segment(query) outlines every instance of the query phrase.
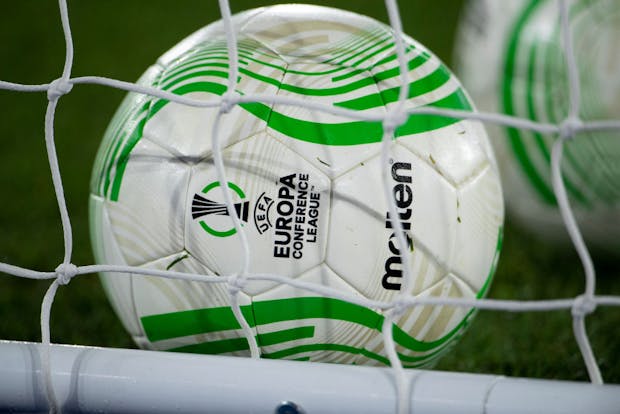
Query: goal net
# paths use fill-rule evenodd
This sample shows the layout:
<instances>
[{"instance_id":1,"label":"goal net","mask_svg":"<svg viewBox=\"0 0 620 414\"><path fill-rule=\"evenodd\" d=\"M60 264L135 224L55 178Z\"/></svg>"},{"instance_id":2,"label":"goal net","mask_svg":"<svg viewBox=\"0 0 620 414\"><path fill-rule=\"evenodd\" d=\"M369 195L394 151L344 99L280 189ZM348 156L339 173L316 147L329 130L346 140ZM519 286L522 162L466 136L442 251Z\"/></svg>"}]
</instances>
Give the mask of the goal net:
<instances>
[{"instance_id":1,"label":"goal net","mask_svg":"<svg viewBox=\"0 0 620 414\"><path fill-rule=\"evenodd\" d=\"M71 129L71 119L62 116L62 103L94 85L151 96L190 107L206 107L214 104L155 88L102 76L73 76L74 69L80 65L79 53L74 61L74 43L70 23L71 13L65 0L58 1L66 51L63 69L44 84L0 80L1 100L6 106L23 99L31 112L41 112L45 148L36 148L37 136L20 136L18 126L24 120L3 118L3 124L15 124L2 139L6 148L2 155L12 174L7 180L21 180L32 160L12 160L12 139L43 153L49 164L56 204L39 200L24 192L24 201L6 193L4 200L12 214L21 213L45 227L50 217L32 217L28 203L41 201L52 211L59 210L63 242L48 249L63 254L54 269L36 270L38 262L25 260L26 266L8 261L0 250L0 307L3 319L23 322L18 298L2 296L3 284L16 278L50 281L40 307L41 342L22 342L6 338L0 341L0 411L19 412L198 412L401 412L530 412L544 410L552 412L616 412L620 405L620 388L616 385L603 385L603 376L586 328L586 317L601 307L620 307L620 295L598 294L595 267L572 210L561 166L565 144L581 133L620 132L620 120L580 120L581 88L570 26L570 0L558 0L557 5L568 82L566 95L568 115L554 122L539 122L505 113L475 112L426 106L409 109L402 105L393 105L385 115L374 117L343 108L273 95L228 93L236 84L240 59L228 0L220 0L219 7L226 32L228 62L228 90L215 105L219 110L214 129L215 142L220 133L218 120L240 104L265 103L307 108L352 119L381 122L385 132L381 155L387 166L393 132L412 115L427 115L483 122L487 125L556 136L549 154L553 191L566 229L583 269L583 291L567 297L536 299L518 297L502 299L486 298L473 299L413 296L405 292L386 302L350 296L327 286L295 280L276 274L253 274L245 267L237 274L214 276L109 264L76 265L75 246L85 241L74 237L73 225L84 226L85 218L68 214L68 201L74 203L72 194L64 187L65 167L82 152L55 139L55 131ZM241 358L51 344L50 317L56 293L71 295L70 280L106 272L144 275L227 286L234 318L244 333L252 358ZM499 375L404 369L394 341L394 322L407 310L419 305L516 313L564 312L570 315L572 333L590 383L516 378ZM385 315L380 329L389 367L382 368L260 359L260 349L237 296L244 286L255 281L271 281L368 308L381 309ZM408 85L406 51L401 35L393 36L400 72L399 85ZM385 0L385 15L395 34L403 33L400 10L395 0ZM16 54L28 54L27 42L43 42L47 39L7 39L5 46ZM241 236L245 264L251 252L239 218L233 214L234 228ZM221 161L221 151L215 148L215 158L219 183L226 183L226 167ZM11 233L11 239L2 241L0 247L28 243L20 235ZM79 307L63 309L75 323L80 328ZM401 223L394 222L399 246L407 246ZM386 202L394 218L398 210L394 199L386 189ZM95 123L97 98L94 87L89 106ZM410 267L403 266L403 285L407 286L412 277ZM11 61L0 61L0 77L13 79L2 66L11 66ZM45 104L23 96L47 96L47 111L40 110ZM234 203L224 191L225 211L235 211ZM405 103L407 88L400 88L396 103ZM469 335L484 327L478 324ZM17 247L22 251L30 249L27 245ZM38 192L35 185L26 192Z\"/></svg>"}]
</instances>

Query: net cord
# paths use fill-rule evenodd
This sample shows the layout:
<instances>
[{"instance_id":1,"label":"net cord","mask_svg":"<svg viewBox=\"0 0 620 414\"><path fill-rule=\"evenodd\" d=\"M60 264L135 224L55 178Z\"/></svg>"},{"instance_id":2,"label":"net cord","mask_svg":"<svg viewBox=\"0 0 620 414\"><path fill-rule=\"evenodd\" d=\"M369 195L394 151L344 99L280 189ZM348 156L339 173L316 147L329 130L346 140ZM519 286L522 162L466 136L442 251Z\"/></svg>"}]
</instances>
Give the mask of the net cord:
<instances>
[{"instance_id":1,"label":"net cord","mask_svg":"<svg viewBox=\"0 0 620 414\"><path fill-rule=\"evenodd\" d=\"M578 70L573 48L572 33L570 29L568 0L559 0L559 13L561 22L562 42L569 83L569 109L567 117L560 126L560 134L552 146L551 162L552 184L562 219L582 263L585 277L585 293L577 298L572 309L574 335L580 350L592 384L603 384L602 377L591 346L585 327L585 317L596 309L592 300L595 290L595 271L591 257L582 236L569 203L561 173L561 163L565 141L573 139L578 131L582 123L579 118L580 108L580 87Z\"/></svg>"},{"instance_id":2,"label":"net cord","mask_svg":"<svg viewBox=\"0 0 620 414\"><path fill-rule=\"evenodd\" d=\"M391 165L391 147L395 140L395 132L396 128L406 122L408 117L405 107L409 91L409 74L402 35L403 31L398 7L395 0L385 0L385 5L388 15L389 23L392 29L397 58L399 66L400 80L398 99L394 107L388 110L383 121L383 135L381 145L381 165L386 166ZM386 315L383 321L382 328L384 347L392 369L396 395L396 413L405 414L410 411L408 393L409 385L393 339L393 325L402 314L408 309L402 302L410 296L410 288L413 278L411 268L411 257L407 254L400 254L403 269L400 289L395 297L394 306ZM390 189L390 175L387 168L382 168L381 175L385 200L388 200L389 221L396 236L396 244L400 252L407 252L409 248L408 240L410 236L406 235L396 207L395 196Z\"/></svg>"},{"instance_id":3,"label":"net cord","mask_svg":"<svg viewBox=\"0 0 620 414\"><path fill-rule=\"evenodd\" d=\"M241 326L249 345L252 358L261 356L254 333L241 312L237 294L248 283L260 280L286 284L322 295L367 307L372 307L386 312L382 328L386 352L393 368L399 414L409 412L408 383L393 340L392 331L393 323L406 309L419 305L449 306L518 312L570 309L573 317L573 330L592 383L603 384L602 377L591 347L585 327L585 317L599 306L620 306L620 296L595 296L596 275L592 261L569 204L560 169L564 142L573 138L578 132L609 131L620 130L620 120L608 120L582 122L579 118L580 92L579 79L568 14L568 0L558 0L558 5L569 85L569 114L559 126L495 113L479 113L427 107L404 109L408 88L401 86L397 103L387 114L361 113L354 111L287 97L257 94L240 96L234 89L238 75L238 60L236 42L228 0L218 0L226 33L229 59L228 89L219 102L206 102L177 95L150 87L98 76L70 77L73 61L73 46L66 0L59 0L59 8L66 49L65 60L61 77L47 84L29 85L0 80L0 89L22 92L47 92L48 104L45 117L45 143L63 231L64 259L54 272L42 272L0 262L0 271L14 276L33 279L54 279L44 297L41 307L41 343L42 373L51 414L61 411L53 388L50 354L50 315L55 295L59 286L68 284L73 277L101 272L119 272L209 283L226 283L229 290L233 312ZM551 166L553 187L563 220L584 268L585 282L585 293L574 298L524 301L488 299L462 299L439 297L415 298L407 293L412 277L407 255L403 255L403 288L394 301L384 302L349 296L329 287L287 278L274 274L251 274L249 270L251 259L249 245L238 217L234 213L230 216L239 235L243 256L239 273L227 276L212 276L139 268L130 266L100 265L75 266L71 263L73 238L54 140L54 117L59 98L70 92L75 84L98 84L169 100L180 104L197 107L220 107L213 128L214 156L219 183L225 188L226 179L225 168L221 154L220 133L220 120L238 103L253 102L298 106L354 119L383 122L382 159L388 166L394 130L412 114L428 114L478 121L539 132L559 134L552 148ZM401 34L402 28L396 0L386 0L385 4L394 36L402 85L408 85L408 72ZM384 169L382 179L391 217L398 217L394 198L388 188L389 177ZM409 247L400 220L391 220L396 233L398 247L403 251ZM222 191L229 211L234 211L231 196L227 191Z\"/></svg>"},{"instance_id":4,"label":"net cord","mask_svg":"<svg viewBox=\"0 0 620 414\"><path fill-rule=\"evenodd\" d=\"M218 0L224 28L226 33L229 68L227 91L222 97L220 107L213 126L212 134L214 163L221 188L228 188L222 154L220 128L221 118L230 112L236 103L231 99L238 94L235 90L239 71L238 66L238 57L236 35L233 28L230 7L228 0ZM233 313L236 319L242 328L243 333L248 343L251 357L260 358L260 351L255 334L241 311L238 294L246 284L250 266L251 254L246 233L243 229L239 218L234 212L233 202L229 191L223 191L224 200L233 222L241 247L242 256L240 273L233 275L229 281L228 287Z\"/></svg>"},{"instance_id":5,"label":"net cord","mask_svg":"<svg viewBox=\"0 0 620 414\"><path fill-rule=\"evenodd\" d=\"M73 44L66 0L59 0L59 7L65 43L65 60L62 74L60 78L52 82L47 90L48 104L45 116L45 125L44 130L46 146L54 190L56 195L62 226L64 245L64 258L62 263L56 270L58 277L53 282L45 294L41 307L41 333L42 337L41 358L46 395L48 400L50 414L54 414L59 411L58 402L53 388L52 373L50 357L50 320L51 310L58 286L62 284L67 284L72 276L66 269L75 268L71 263L73 244L71 223L66 203L54 138L54 127L55 113L59 98L72 90L72 86L69 82L73 61Z\"/></svg>"}]
</instances>

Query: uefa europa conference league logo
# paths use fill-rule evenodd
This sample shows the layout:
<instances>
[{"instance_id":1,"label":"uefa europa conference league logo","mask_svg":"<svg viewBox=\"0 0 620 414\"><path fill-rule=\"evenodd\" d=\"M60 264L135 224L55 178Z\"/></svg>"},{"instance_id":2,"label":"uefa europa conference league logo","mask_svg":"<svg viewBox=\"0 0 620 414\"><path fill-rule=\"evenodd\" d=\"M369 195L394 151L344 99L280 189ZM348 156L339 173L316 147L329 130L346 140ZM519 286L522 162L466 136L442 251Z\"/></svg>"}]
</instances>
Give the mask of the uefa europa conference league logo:
<instances>
[{"instance_id":1,"label":"uefa europa conference league logo","mask_svg":"<svg viewBox=\"0 0 620 414\"><path fill-rule=\"evenodd\" d=\"M228 208L224 202L217 202L205 197L214 189L220 187L220 181L215 181L204 187L201 193L195 193L191 206L192 212L192 218L195 220L202 217L206 217L198 222L206 232L217 237L227 237L237 233L232 223L229 229L221 230L216 230L217 225L207 223L209 217L222 215L229 216ZM248 216L249 201L234 202L234 208L239 219L243 222L247 222ZM246 198L245 194L242 189L230 181L227 186L242 200Z\"/></svg>"},{"instance_id":2,"label":"uefa europa conference league logo","mask_svg":"<svg viewBox=\"0 0 620 414\"><path fill-rule=\"evenodd\" d=\"M262 235L274 228L273 247L273 257L302 259L304 246L308 243L317 243L319 212L321 195L310 182L310 176L306 173L294 173L278 178L276 192L272 195L262 192L253 204L253 215L252 219L258 233ZM200 193L194 194L191 206L192 216L208 234L217 237L228 237L235 234L236 230L231 220L221 220L221 216L230 216L230 212L221 195L212 191L220 186L219 180L205 186ZM236 184L228 181L228 187L232 193L239 201L233 203L234 210L242 225L248 223L251 200L247 200L244 191Z\"/></svg>"}]
</instances>

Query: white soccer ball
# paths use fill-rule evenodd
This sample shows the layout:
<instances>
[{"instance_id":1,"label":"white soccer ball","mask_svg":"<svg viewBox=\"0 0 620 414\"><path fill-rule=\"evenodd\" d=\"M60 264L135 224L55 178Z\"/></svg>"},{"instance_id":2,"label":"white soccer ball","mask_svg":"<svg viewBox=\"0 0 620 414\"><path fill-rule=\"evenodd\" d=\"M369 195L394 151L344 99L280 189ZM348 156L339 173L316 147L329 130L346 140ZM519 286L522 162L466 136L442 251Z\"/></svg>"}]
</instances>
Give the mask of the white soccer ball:
<instances>
[{"instance_id":1,"label":"white soccer ball","mask_svg":"<svg viewBox=\"0 0 620 414\"><path fill-rule=\"evenodd\" d=\"M389 302L400 293L403 277L402 254L409 255L413 277L409 293L418 297L475 298L486 294L501 246L503 203L499 178L484 128L478 123L434 116L411 116L398 130L388 166L381 163L382 123L355 120L297 106L260 103L241 103L222 116L219 135L228 183L225 190L219 183L214 165L212 128L219 108L196 108L133 93L126 98L107 131L96 160L90 195L92 238L97 261L153 269L223 276L241 272L243 249L223 198L228 190L250 246L250 273L273 274L326 286L353 297ZM393 36L389 26L353 13L318 6L282 5L246 11L232 18L239 49L238 93L290 97L371 114L383 114L397 103L400 78ZM279 283L250 280L238 295L242 312L256 336L263 357L362 364L388 364L381 331L385 313ZM227 284L179 281L148 276L106 273L101 280L118 315L139 346L152 349L248 356L248 344L230 308ZM161 57L141 78L140 83L204 102L219 102L227 87L228 59L223 23L216 22L190 36ZM473 314L473 309L445 306L418 306L405 311L393 329L398 352L405 366L431 364L460 336ZM455 77L425 48L406 36L410 81L408 108L424 106L472 109L471 103ZM389 173L391 189L410 250L400 253L390 221L381 178L383 168Z\"/></svg>"},{"instance_id":2,"label":"white soccer ball","mask_svg":"<svg viewBox=\"0 0 620 414\"><path fill-rule=\"evenodd\" d=\"M510 1L474 0L469 3L457 34L456 59L457 72L480 110L503 113L542 122L560 124L568 115L569 89L565 59L562 43L558 2L554 0L514 0ZM617 254L620 249L620 132L616 131L582 133L565 143L561 168L569 200L585 238L594 246ZM556 241L569 241L552 188L550 153L556 134L547 135L509 128L489 127L489 132L498 158L508 209L520 223L545 239ZM620 119L620 3L615 0L595 0L591 1L569 1L570 27L581 89L580 118L585 121Z\"/></svg>"}]
</instances>

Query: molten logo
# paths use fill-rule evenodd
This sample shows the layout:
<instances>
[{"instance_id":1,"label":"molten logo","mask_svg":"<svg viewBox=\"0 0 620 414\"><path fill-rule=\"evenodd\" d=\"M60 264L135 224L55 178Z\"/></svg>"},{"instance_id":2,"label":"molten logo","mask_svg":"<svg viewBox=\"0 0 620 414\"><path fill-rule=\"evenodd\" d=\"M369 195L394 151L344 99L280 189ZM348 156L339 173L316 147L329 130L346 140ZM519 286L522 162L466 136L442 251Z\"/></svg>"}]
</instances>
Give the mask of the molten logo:
<instances>
[{"instance_id":1,"label":"molten logo","mask_svg":"<svg viewBox=\"0 0 620 414\"><path fill-rule=\"evenodd\" d=\"M389 213L386 214L385 229L393 229L392 222L398 220L402 226L403 234L410 250L413 250L413 242L410 235L412 211L411 205L413 201L413 193L411 188L412 178L411 173L412 167L411 163L397 162L393 162L391 170L392 179L396 182L393 188L393 194L398 216L397 218L391 219ZM393 231L388 239L388 248L391 255L386 260L384 266L385 272L382 278L382 285L385 290L400 290L403 272L402 265L402 258L401 253L396 244L397 233Z\"/></svg>"}]
</instances>

